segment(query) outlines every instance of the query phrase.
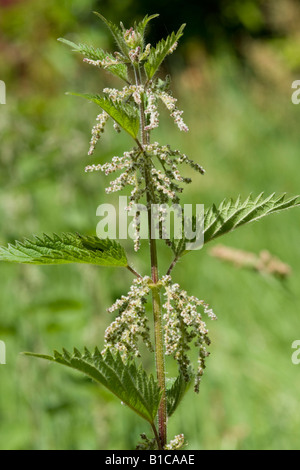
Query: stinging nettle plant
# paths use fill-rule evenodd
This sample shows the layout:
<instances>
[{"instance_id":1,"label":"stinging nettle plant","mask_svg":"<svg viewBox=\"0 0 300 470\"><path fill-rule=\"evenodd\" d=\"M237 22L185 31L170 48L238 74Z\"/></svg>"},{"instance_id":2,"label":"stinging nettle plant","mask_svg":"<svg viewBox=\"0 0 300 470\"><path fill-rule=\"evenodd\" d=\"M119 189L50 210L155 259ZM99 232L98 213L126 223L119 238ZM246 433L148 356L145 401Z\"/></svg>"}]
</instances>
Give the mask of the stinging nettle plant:
<instances>
[{"instance_id":1,"label":"stinging nettle plant","mask_svg":"<svg viewBox=\"0 0 300 470\"><path fill-rule=\"evenodd\" d=\"M0 248L0 260L12 262L42 265L73 263L85 263L98 266L112 266L127 268L135 277L128 294L118 299L108 311L115 314L115 319L106 330L103 347L91 353L87 348L82 353L75 348L73 353L54 351L53 356L31 353L26 354L58 363L79 371L108 389L130 408L150 424L153 434L150 438L143 434L137 449L178 449L184 447L184 435L179 434L167 444L167 420L176 410L191 384L197 393L208 353L209 340L206 320L216 318L212 309L202 300L190 295L172 280L171 273L178 260L189 252L187 239L166 238L162 229L167 204L179 204L184 185L191 183L191 179L181 175L181 164L187 165L204 175L204 169L180 151L172 149L169 145L151 142L151 131L159 125L159 104L165 105L179 130L187 132L188 128L184 122L176 100L170 91L170 80L158 78L157 73L164 59L175 50L184 30L185 25L155 46L145 42L145 32L148 22L159 15L147 16L128 30L121 24L117 26L96 13L109 29L118 47L114 55L84 44L76 44L65 39L59 39L84 57L84 62L105 70L118 77L124 84L123 89L105 88L102 95L72 93L95 103L101 110L93 129L88 154L92 155L108 121L112 121L114 129L118 132L124 131L132 137L135 146L120 157L113 157L111 162L86 166L86 172L100 171L108 175L121 172L106 189L107 193L118 191L128 186L131 188L128 210L142 201L146 203L148 219L151 275L140 275L129 263L124 248L114 240L69 233L39 236ZM245 201L226 199L217 207L213 206L205 210L203 226L204 244L245 224L256 221L268 215L300 205L298 196L290 198L273 194L267 197L261 194L256 197L249 196ZM173 255L173 260L166 273L159 274L157 250L158 239L151 237L152 204L160 206L160 238L167 244ZM141 339L155 359L156 377L150 375L137 362L140 355L140 345ZM165 355L173 357L178 365L178 376L171 380L166 378ZM138 252L140 245L140 214L136 211L134 249ZM153 320L153 331L151 331L146 305L150 297L152 302ZM190 352L192 346L198 350L198 359L194 365Z\"/></svg>"}]
</instances>

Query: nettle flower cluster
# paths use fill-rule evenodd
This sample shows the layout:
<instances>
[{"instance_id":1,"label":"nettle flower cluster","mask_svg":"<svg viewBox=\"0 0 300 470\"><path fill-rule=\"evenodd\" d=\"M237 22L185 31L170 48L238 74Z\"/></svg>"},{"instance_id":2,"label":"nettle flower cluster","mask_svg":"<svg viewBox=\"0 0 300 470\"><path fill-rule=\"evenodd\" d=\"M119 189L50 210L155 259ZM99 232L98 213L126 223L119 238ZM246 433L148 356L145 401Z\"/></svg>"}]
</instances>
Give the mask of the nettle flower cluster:
<instances>
[{"instance_id":1,"label":"nettle flower cluster","mask_svg":"<svg viewBox=\"0 0 300 470\"><path fill-rule=\"evenodd\" d=\"M161 146L157 141L156 143L143 145L143 149L135 148L129 152L124 152L122 157L115 156L110 163L88 166L86 167L86 171L103 171L107 175L116 171L124 170L122 174L117 179L110 183L110 187L105 191L110 192L118 191L128 185L132 185L133 180L135 187L131 195L131 200L138 202L146 190L145 184L145 169L149 170L152 176L151 181L154 191L153 202L165 203L171 200L173 204L179 202L178 194L182 193L183 189L178 183L190 183L191 179L181 175L178 166L183 163L187 164L204 175L204 169L198 164L189 159L186 155L177 150L172 150L169 145ZM160 164L162 169L158 169L155 164L154 159ZM137 197L137 189L144 191ZM120 181L124 182L120 187ZM130 179L134 176L134 180Z\"/></svg>"},{"instance_id":2,"label":"nettle flower cluster","mask_svg":"<svg viewBox=\"0 0 300 470\"><path fill-rule=\"evenodd\" d=\"M120 103L130 101L134 101L137 105L141 105L142 99L146 104L144 112L146 120L146 124L143 129L148 133L159 126L159 115L158 106L160 101L165 105L178 128L182 131L188 132L189 128L184 122L182 117L183 111L179 110L176 105L177 99L172 96L171 93L162 90L162 86L166 88L169 86L168 76L165 81L160 80L150 81L146 86L142 85L125 85L122 90L120 90L113 88L104 88L103 91L113 102ZM104 131L105 124L109 117L109 116L105 111L97 116L97 121L101 121L93 127L92 133L92 137L88 154L90 155L94 154L95 146ZM117 132L120 132L120 128L114 120L114 127ZM84 59L88 63L94 62Z\"/></svg>"},{"instance_id":3,"label":"nettle flower cluster","mask_svg":"<svg viewBox=\"0 0 300 470\"><path fill-rule=\"evenodd\" d=\"M108 175L117 172L122 172L119 176L110 182L109 186L105 189L107 193L117 192L123 189L128 185L131 189L127 210L130 210L135 203L136 206L150 189L152 204L158 205L160 212L160 223L164 221L165 205L171 201L174 204L179 204L180 198L183 188L180 183L188 184L191 183L191 178L183 176L180 171L180 165L184 163L200 173L204 174L204 169L197 163L190 159L183 153L178 150L172 150L169 145L160 145L157 141L156 143L143 145L143 148L136 147L129 151L124 152L122 157L114 156L111 161L103 164L90 165L85 168L85 172L101 171ZM139 226L140 222L138 211L135 216L136 232L134 245L136 252L140 246Z\"/></svg>"},{"instance_id":4,"label":"nettle flower cluster","mask_svg":"<svg viewBox=\"0 0 300 470\"><path fill-rule=\"evenodd\" d=\"M140 357L140 352L138 342L140 337L151 352L154 351L150 336L150 329L148 325L148 316L146 310L147 299L150 289L151 279L147 276L144 277L135 279L127 296L123 296L114 303L108 310L109 313L118 312L117 317L106 330L104 338L105 342L103 353L105 353L107 349L112 350L119 351L124 361L133 356Z\"/></svg>"},{"instance_id":5,"label":"nettle flower cluster","mask_svg":"<svg viewBox=\"0 0 300 470\"><path fill-rule=\"evenodd\" d=\"M195 345L198 350L198 364L195 376L195 391L198 392L200 381L205 369L205 360L208 356L207 346L210 345L210 341L206 324L202 318L201 311L214 321L217 318L212 309L203 301L194 296L189 296L186 291L181 289L178 283L173 284L171 276L167 275L162 278L161 283L165 290L164 296L165 300L163 307L165 353L173 357L177 362L180 370L185 380L189 381L194 374L190 359L187 354L190 349L191 343L195 340Z\"/></svg>"},{"instance_id":6,"label":"nettle flower cluster","mask_svg":"<svg viewBox=\"0 0 300 470\"><path fill-rule=\"evenodd\" d=\"M181 167L183 163L201 174L205 173L203 168L179 150L174 150L168 145L162 145L157 142L151 143L151 134L160 124L159 103L166 107L179 130L185 132L189 130L182 117L183 113L177 106L177 100L170 91L170 79L161 80L155 77L152 69L161 58L156 59L151 44L144 45L142 29L140 25L127 29L121 24L122 31L117 43L121 44L120 51L104 56L97 60L85 56L84 62L113 72L115 67L127 67L126 84L122 89L103 88L104 101L94 100L99 104L103 103L128 112L129 120L137 117L140 130L140 138L134 136L135 146L121 156L114 156L110 162L92 164L86 165L85 172L101 171L108 176L118 173L106 189L107 193L117 192L129 186L130 191L128 211L145 198L148 210L153 203L159 207L159 224L164 221L166 204L179 204L184 185L191 183L191 178L182 174ZM107 311L116 314L116 318L106 330L103 354L109 349L120 352L124 361L140 355L139 342L143 341L149 350L153 352L153 347L148 323L147 300L152 288L159 287L161 297L165 299L162 309L164 328L164 340L165 354L171 356L177 361L180 372L187 382L195 375L195 390L199 391L199 383L205 367L205 360L208 355L207 347L210 342L206 325L202 318L202 312L212 319L216 318L211 309L201 300L189 295L176 284L172 283L171 277L167 274L154 287L152 278L146 276L135 279L127 296L123 296ZM113 123L114 129L119 133L124 126L120 125L119 115L112 113L104 106L103 112L97 116L97 123L93 128L88 154L93 155L97 144L109 120ZM155 48L163 51L164 57L172 53L176 48L184 27L168 43L163 41ZM140 246L140 214L136 210L134 250L138 250ZM188 353L193 342L198 349L198 363L194 371ZM160 238L164 238L160 225ZM166 240L170 246L172 240Z\"/></svg>"},{"instance_id":7,"label":"nettle flower cluster","mask_svg":"<svg viewBox=\"0 0 300 470\"><path fill-rule=\"evenodd\" d=\"M166 275L154 286L151 278L147 276L135 279L127 296L123 296L115 302L113 306L108 309L108 313L118 312L117 317L105 331L105 345L103 353L108 349L120 352L124 361L140 356L139 340L141 339L146 345L150 352L154 350L150 336L150 330L148 325L147 298L152 288L160 288L165 302L163 306L164 334L165 354L174 358L177 362L181 373L186 381L190 381L195 375L194 390L198 392L201 378L205 368L205 360L209 354L207 347L210 343L206 324L202 318L201 311L214 321L216 316L211 308L203 301L194 296L189 296L186 291L181 289L178 283L173 284L171 276ZM198 351L198 369L194 372L188 352L193 341Z\"/></svg>"}]
</instances>

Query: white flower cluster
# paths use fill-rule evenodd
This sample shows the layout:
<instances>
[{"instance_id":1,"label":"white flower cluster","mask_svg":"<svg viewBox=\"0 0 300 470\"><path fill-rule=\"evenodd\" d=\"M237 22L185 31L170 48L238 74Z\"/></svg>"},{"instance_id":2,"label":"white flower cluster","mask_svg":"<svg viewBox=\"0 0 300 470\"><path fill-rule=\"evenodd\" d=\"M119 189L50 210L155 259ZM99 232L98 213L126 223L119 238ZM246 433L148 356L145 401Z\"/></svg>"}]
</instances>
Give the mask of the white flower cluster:
<instances>
[{"instance_id":1,"label":"white flower cluster","mask_svg":"<svg viewBox=\"0 0 300 470\"><path fill-rule=\"evenodd\" d=\"M103 112L97 116L96 120L99 121L92 129L92 135L90 143L90 147L88 153L88 155L92 155L94 153L95 147L97 143L101 136L101 132L103 134L105 125L109 117L109 116L105 111Z\"/></svg>"},{"instance_id":2,"label":"white flower cluster","mask_svg":"<svg viewBox=\"0 0 300 470\"><path fill-rule=\"evenodd\" d=\"M190 359L187 354L190 348L190 344L195 340L195 345L198 349L198 364L195 376L195 391L199 392L199 384L205 368L205 360L209 353L206 348L210 343L208 336L208 331L205 323L202 319L199 309L200 308L213 320L217 318L214 313L204 301L193 296L189 296L186 291L182 290L178 284L172 284L172 280L170 276L164 276L161 281L165 289L165 293L166 301L163 305L164 317L164 333L165 351L166 355L172 356L177 362L180 370L187 382L193 373Z\"/></svg>"},{"instance_id":3,"label":"white flower cluster","mask_svg":"<svg viewBox=\"0 0 300 470\"><path fill-rule=\"evenodd\" d=\"M123 171L119 177L110 182L110 186L106 188L106 192L109 193L118 191L122 189L127 185L134 186L134 188L131 193L130 200L133 203L138 201L145 191L145 188L141 187L141 180L138 176L138 172L142 166L141 158L142 158L141 153L138 149L134 149L129 152L124 152L122 157L114 156L111 162L107 162L103 164L91 165L86 166L85 170L86 172L101 171L108 175L117 171Z\"/></svg>"},{"instance_id":4,"label":"white flower cluster","mask_svg":"<svg viewBox=\"0 0 300 470\"><path fill-rule=\"evenodd\" d=\"M140 104L141 102L141 95L144 91L144 87L142 86L131 85L129 86L125 86L120 90L113 88L104 88L103 91L104 93L108 94L109 98L114 102L121 102L127 99L132 95L133 98L136 104Z\"/></svg>"},{"instance_id":5,"label":"white flower cluster","mask_svg":"<svg viewBox=\"0 0 300 470\"><path fill-rule=\"evenodd\" d=\"M134 356L139 357L140 355L138 343L139 339L141 338L149 350L153 352L153 348L150 337L150 330L148 324L148 319L145 306L150 289L149 284L152 280L147 276L135 279L127 296L123 296L114 303L108 310L108 313L119 312L117 317L105 331L105 341L103 353L107 350L114 350L120 352L123 360L131 358Z\"/></svg>"},{"instance_id":6,"label":"white flower cluster","mask_svg":"<svg viewBox=\"0 0 300 470\"><path fill-rule=\"evenodd\" d=\"M181 434L176 436L169 442L170 443L165 445L164 450L178 450L182 448L184 446L185 442L184 443L185 439L184 434Z\"/></svg>"},{"instance_id":7,"label":"white flower cluster","mask_svg":"<svg viewBox=\"0 0 300 470\"><path fill-rule=\"evenodd\" d=\"M120 133L121 131L121 129L119 125L114 121L113 125L114 129L117 133Z\"/></svg>"},{"instance_id":8,"label":"white flower cluster","mask_svg":"<svg viewBox=\"0 0 300 470\"><path fill-rule=\"evenodd\" d=\"M145 131L149 131L159 126L159 115L157 107L157 98L153 92L148 90L147 95L148 103L147 107L145 111L146 116L150 115L150 120L149 124L145 126Z\"/></svg>"},{"instance_id":9,"label":"white flower cluster","mask_svg":"<svg viewBox=\"0 0 300 470\"><path fill-rule=\"evenodd\" d=\"M178 284L172 284L171 276L164 276L160 282L160 286L164 288L166 300L163 306L164 336L165 354L174 358L177 362L180 370L187 382L195 374L195 391L199 392L199 384L205 368L205 359L209 354L206 347L210 342L206 325L200 313L199 308L213 320L217 317L205 302L193 296L188 296L187 292L181 289ZM103 354L108 349L120 352L123 360L140 356L139 345L139 339L143 341L149 350L153 351L146 309L147 298L150 292L152 282L150 276L135 278L127 296L123 296L119 299L108 309L109 314L118 311L117 317L105 331L105 340ZM196 373L194 374L190 359L187 354L193 341L198 350L198 365Z\"/></svg>"},{"instance_id":10,"label":"white flower cluster","mask_svg":"<svg viewBox=\"0 0 300 470\"><path fill-rule=\"evenodd\" d=\"M114 59L108 56L105 59L101 60L94 60L86 58L83 59L83 63L84 62L97 67L102 67L105 69L111 66L116 65L120 63L118 59Z\"/></svg>"},{"instance_id":11,"label":"white flower cluster","mask_svg":"<svg viewBox=\"0 0 300 470\"><path fill-rule=\"evenodd\" d=\"M138 63L140 58L141 51L141 47L139 46L138 45L135 49L131 49L128 54L130 59L132 63Z\"/></svg>"},{"instance_id":12,"label":"white flower cluster","mask_svg":"<svg viewBox=\"0 0 300 470\"><path fill-rule=\"evenodd\" d=\"M190 178L185 177L180 173L179 166L184 163L204 175L204 169L197 163L191 160L184 154L177 150L173 150L168 146L162 146L156 142L155 143L143 145L143 149L138 148L134 148L130 151L124 152L122 157L113 156L111 162L95 165L96 164L86 166L85 171L88 172L99 171L104 172L106 176L121 170L121 174L118 177L112 180L106 190L107 193L117 192L123 189L127 186L131 187L128 210L135 204L139 203L141 199L145 194L148 189L151 194L151 203L160 205L159 236L169 243L168 238L163 232L164 222L167 212L163 207L171 201L174 204L178 204L180 200L179 196L183 190L182 183L187 184L191 182ZM140 244L140 224L139 215L137 212L133 221L134 237L134 250L138 251ZM146 171L148 175L148 182L146 188ZM156 168L159 164L163 170Z\"/></svg>"},{"instance_id":13,"label":"white flower cluster","mask_svg":"<svg viewBox=\"0 0 300 470\"><path fill-rule=\"evenodd\" d=\"M164 194L170 199L173 201L175 200L176 196L175 192L170 189L172 185L172 182L170 178L160 170L155 169L157 168L152 168L151 170L152 180L156 189L160 192Z\"/></svg>"},{"instance_id":14,"label":"white flower cluster","mask_svg":"<svg viewBox=\"0 0 300 470\"><path fill-rule=\"evenodd\" d=\"M185 124L181 116L182 116L183 112L178 109L176 105L177 99L172 96L166 92L164 91L157 91L157 95L162 101L170 112L171 117L172 117L180 130L183 131L188 132L189 130L188 126Z\"/></svg>"},{"instance_id":15,"label":"white flower cluster","mask_svg":"<svg viewBox=\"0 0 300 470\"><path fill-rule=\"evenodd\" d=\"M158 99L162 101L166 107L170 112L171 117L173 118L179 129L186 132L189 130L187 125L184 122L182 118L183 111L179 110L176 105L177 99L172 96L165 91L163 91L157 87L157 84L150 82L150 84L144 91L146 95L147 99L147 106L145 110L145 115L149 117L149 121L145 127L145 131L150 131L155 128L159 126Z\"/></svg>"},{"instance_id":16,"label":"white flower cluster","mask_svg":"<svg viewBox=\"0 0 300 470\"><path fill-rule=\"evenodd\" d=\"M142 61L146 59L150 53L151 49L151 45L152 44L148 43L145 48L143 53L140 56L140 61Z\"/></svg>"},{"instance_id":17,"label":"white flower cluster","mask_svg":"<svg viewBox=\"0 0 300 470\"><path fill-rule=\"evenodd\" d=\"M123 37L125 42L131 49L128 54L131 61L132 62L138 62L146 59L150 52L151 44L147 44L142 53L142 50L141 45L143 41L142 37L140 33L136 31L131 27L131 28L127 30L123 30Z\"/></svg>"},{"instance_id":18,"label":"white flower cluster","mask_svg":"<svg viewBox=\"0 0 300 470\"><path fill-rule=\"evenodd\" d=\"M113 172L126 168L131 165L131 160L129 160L127 155L125 155L129 152L125 152L122 158L115 156L113 157L111 162L103 164L87 166L85 170L86 170L86 172L96 171L100 171L105 172L106 176Z\"/></svg>"},{"instance_id":19,"label":"white flower cluster","mask_svg":"<svg viewBox=\"0 0 300 470\"><path fill-rule=\"evenodd\" d=\"M168 54L172 54L176 49L178 45L178 44L177 40L170 49L169 48Z\"/></svg>"},{"instance_id":20,"label":"white flower cluster","mask_svg":"<svg viewBox=\"0 0 300 470\"><path fill-rule=\"evenodd\" d=\"M142 38L140 34L133 29L133 27L131 27L131 28L124 31L123 36L126 43L129 47L133 48L137 46L142 40Z\"/></svg>"},{"instance_id":21,"label":"white flower cluster","mask_svg":"<svg viewBox=\"0 0 300 470\"><path fill-rule=\"evenodd\" d=\"M132 223L134 231L134 251L138 251L140 247L140 212L137 211L135 215Z\"/></svg>"},{"instance_id":22,"label":"white flower cluster","mask_svg":"<svg viewBox=\"0 0 300 470\"><path fill-rule=\"evenodd\" d=\"M186 177L182 176L179 170L179 165L185 163L195 170L203 174L205 173L204 169L197 163L190 159L184 154L177 150L173 150L168 146L162 146L157 142L143 146L144 150L149 157L157 157L158 160L164 171L158 170L153 166L151 172L153 180L153 184L158 194L158 200L160 204L167 203L170 199L174 204L179 203L179 198L178 194L182 193L183 189L178 183L183 183L187 184L191 183L191 179Z\"/></svg>"},{"instance_id":23,"label":"white flower cluster","mask_svg":"<svg viewBox=\"0 0 300 470\"><path fill-rule=\"evenodd\" d=\"M140 149L135 148L131 151L125 152L122 157L114 156L111 162L95 165L95 164L86 166L85 172L101 171L105 173L105 175L109 175L117 171L123 171L120 175L112 181L110 182L109 186L105 189L106 193L110 193L119 191L128 186L132 187L129 199L129 203L126 210L130 210L134 204L137 204L146 192L145 180L144 178L143 169L147 163L145 160L145 156ZM138 251L140 244L140 219L139 214L137 211L133 220L134 238L134 247L135 251Z\"/></svg>"},{"instance_id":24,"label":"white flower cluster","mask_svg":"<svg viewBox=\"0 0 300 470\"><path fill-rule=\"evenodd\" d=\"M138 203L146 191L145 182L145 172L145 167L151 176L151 187L154 199L152 203L161 204L166 204L170 200L174 203L178 203L179 199L178 194L182 193L183 189L178 183L190 184L191 179L183 176L180 172L179 167L183 163L187 164L195 170L203 174L205 173L204 169L197 163L190 159L184 154L177 150L173 150L168 146L162 146L156 142L143 146L144 153L139 148L135 148L128 152L124 152L123 157L113 157L112 161L108 163L95 165L88 165L85 169L86 172L101 171L108 175L117 171L123 171L121 175L114 180L110 182L110 186L106 190L107 193L119 191L128 185L133 186L130 197L131 204ZM157 169L153 157L157 159L163 170Z\"/></svg>"}]
</instances>

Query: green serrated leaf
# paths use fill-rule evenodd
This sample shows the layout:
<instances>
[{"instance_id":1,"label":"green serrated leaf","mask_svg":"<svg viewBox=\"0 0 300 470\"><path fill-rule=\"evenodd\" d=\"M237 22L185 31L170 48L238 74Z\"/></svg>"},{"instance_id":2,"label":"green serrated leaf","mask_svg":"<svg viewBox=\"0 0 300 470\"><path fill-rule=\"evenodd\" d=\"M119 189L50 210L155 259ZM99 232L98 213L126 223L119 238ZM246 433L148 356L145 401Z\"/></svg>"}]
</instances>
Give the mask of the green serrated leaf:
<instances>
[{"instance_id":1,"label":"green serrated leaf","mask_svg":"<svg viewBox=\"0 0 300 470\"><path fill-rule=\"evenodd\" d=\"M73 93L69 93L69 94L87 99L97 104L108 114L112 117L117 124L121 127L132 137L136 139L139 129L139 121L138 112L137 108L128 104L117 103L106 97L103 97L99 95L85 94Z\"/></svg>"},{"instance_id":2,"label":"green serrated leaf","mask_svg":"<svg viewBox=\"0 0 300 470\"><path fill-rule=\"evenodd\" d=\"M180 374L173 383L169 389L168 387L166 392L167 408L167 416L170 417L175 411L178 406L182 400L184 396L190 387L192 382L192 378L187 382L184 378L182 374Z\"/></svg>"},{"instance_id":3,"label":"green serrated leaf","mask_svg":"<svg viewBox=\"0 0 300 470\"><path fill-rule=\"evenodd\" d=\"M57 40L67 45L72 48L73 51L78 51L78 47L80 47L73 42L64 38L58 38Z\"/></svg>"},{"instance_id":4,"label":"green serrated leaf","mask_svg":"<svg viewBox=\"0 0 300 470\"><path fill-rule=\"evenodd\" d=\"M161 40L156 46L151 48L149 56L147 61L144 66L149 81L155 74L159 68L164 59L168 55L170 50L180 38L183 34L183 31L185 27L184 23L175 34L174 32L165 39Z\"/></svg>"},{"instance_id":5,"label":"green serrated leaf","mask_svg":"<svg viewBox=\"0 0 300 470\"><path fill-rule=\"evenodd\" d=\"M109 351L103 356L96 347L93 354L85 348L83 355L76 348L72 354L65 350L61 353L55 351L53 356L25 352L23 354L43 359L61 364L81 372L109 390L116 396L126 405L151 424L153 424L156 417L161 397L161 392L157 383L151 374L149 377L140 365L138 368L134 362L123 363L120 354L114 356Z\"/></svg>"},{"instance_id":6,"label":"green serrated leaf","mask_svg":"<svg viewBox=\"0 0 300 470\"><path fill-rule=\"evenodd\" d=\"M204 242L205 244L242 226L259 220L271 214L277 213L291 208L300 206L299 196L287 198L285 194L279 196L274 193L267 197L262 193L255 198L251 195L243 202L240 197L235 201L231 199L226 199L217 207L214 205L205 211L204 220ZM172 248L176 257L182 256L190 251L186 249L187 240L172 240Z\"/></svg>"},{"instance_id":7,"label":"green serrated leaf","mask_svg":"<svg viewBox=\"0 0 300 470\"><path fill-rule=\"evenodd\" d=\"M115 57L111 54L105 51L100 48L95 48L91 46L84 44L76 44L70 41L63 38L59 38L58 40L72 48L72 50L77 52L81 54L85 57L91 60L95 61L109 59L113 61L115 60ZM129 83L128 72L127 66L123 63L117 63L119 64L110 65L105 67L105 70L107 70L114 75Z\"/></svg>"},{"instance_id":8,"label":"green serrated leaf","mask_svg":"<svg viewBox=\"0 0 300 470\"><path fill-rule=\"evenodd\" d=\"M35 236L33 240L26 239L21 242L16 240L15 245L8 244L8 247L0 247L0 261L4 261L29 264L44 265L50 265L72 263L82 263L103 266L127 266L127 260L125 252L121 245L114 241L107 239L102 239L92 236L84 236L77 234L65 233L59 236L53 233L52 237L44 234L42 238Z\"/></svg>"},{"instance_id":9,"label":"green serrated leaf","mask_svg":"<svg viewBox=\"0 0 300 470\"><path fill-rule=\"evenodd\" d=\"M121 29L113 23L105 18L104 16L97 12L92 12L101 19L106 25L110 31L116 42L122 54L123 53L127 58L128 56L128 50L126 43L124 42L123 33Z\"/></svg>"},{"instance_id":10,"label":"green serrated leaf","mask_svg":"<svg viewBox=\"0 0 300 470\"><path fill-rule=\"evenodd\" d=\"M154 14L149 16L147 15L145 16L142 21L137 24L135 22L134 26L134 30L143 37L144 37L145 31L148 24L151 20L158 17L160 15L158 14Z\"/></svg>"},{"instance_id":11,"label":"green serrated leaf","mask_svg":"<svg viewBox=\"0 0 300 470\"><path fill-rule=\"evenodd\" d=\"M243 203L240 197L235 201L225 199L217 209L214 205L205 212L204 227L204 239L206 243L220 236L230 232L243 225L257 221L271 214L280 212L300 205L300 201L298 200L298 196L287 199L285 194L279 196L274 193L265 198L262 192L258 197L254 198L250 195Z\"/></svg>"}]
</instances>

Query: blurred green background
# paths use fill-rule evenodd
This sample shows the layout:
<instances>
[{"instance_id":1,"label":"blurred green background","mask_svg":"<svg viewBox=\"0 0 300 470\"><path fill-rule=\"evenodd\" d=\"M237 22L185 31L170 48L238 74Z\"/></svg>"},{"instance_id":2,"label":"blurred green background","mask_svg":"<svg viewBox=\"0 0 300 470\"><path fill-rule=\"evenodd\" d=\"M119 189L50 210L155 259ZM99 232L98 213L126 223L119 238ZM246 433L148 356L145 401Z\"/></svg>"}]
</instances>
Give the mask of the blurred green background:
<instances>
[{"instance_id":1,"label":"blurred green background","mask_svg":"<svg viewBox=\"0 0 300 470\"><path fill-rule=\"evenodd\" d=\"M0 105L0 189L1 245L34 234L68 231L94 234L97 222L96 209L100 203L117 201L103 192L107 182L101 174L84 174L86 164L101 162L131 147L129 138L106 132L92 159L87 156L91 130L98 112L96 105L65 95L64 91L99 92L106 85L117 86L116 80L82 63L82 59L56 40L61 37L110 49L114 46L105 27L91 12L97 10L113 21L127 24L147 14L160 13L149 29L149 40L152 44L185 22L187 26L179 47L166 63L161 73L171 73L173 90L190 130L189 136L180 133L165 113L154 139L181 149L206 168L205 178L193 174L194 184L186 192L183 202L220 203L223 197L274 192L299 194L300 150L300 108L291 103L291 83L300 77L300 6L298 0L202 0L201 4L176 0L171 2L126 0L122 1L65 0L46 2L36 0L1 1L0 6L0 79L6 81L7 105ZM222 240L226 245L257 253L266 249L292 267L292 274L284 281L246 269L238 269L210 256L210 246L184 258L174 271L174 279L192 294L207 300L218 316L218 321L210 324L211 353L199 396L190 391L183 405L169 422L169 437L184 431L190 449L300 449L300 367L291 363L291 343L300 337L300 295L299 210L295 209L238 231ZM1 264L0 269L0 339L6 342L8 364L0 366L0 449L130 449L135 447L139 433L148 432L147 425L102 389L63 368L20 356L21 351L50 352L54 349L102 345L104 330L111 320L105 311L117 297L128 291L132 278L131 273L108 268L99 269L87 266L43 267ZM128 242L129 257L136 268L147 273L149 262L146 246L138 258ZM161 272L170 264L170 254L162 247L160 253Z\"/></svg>"}]
</instances>

